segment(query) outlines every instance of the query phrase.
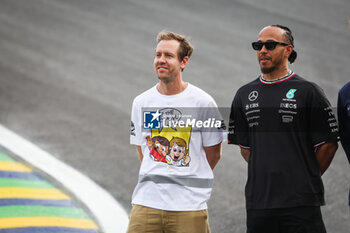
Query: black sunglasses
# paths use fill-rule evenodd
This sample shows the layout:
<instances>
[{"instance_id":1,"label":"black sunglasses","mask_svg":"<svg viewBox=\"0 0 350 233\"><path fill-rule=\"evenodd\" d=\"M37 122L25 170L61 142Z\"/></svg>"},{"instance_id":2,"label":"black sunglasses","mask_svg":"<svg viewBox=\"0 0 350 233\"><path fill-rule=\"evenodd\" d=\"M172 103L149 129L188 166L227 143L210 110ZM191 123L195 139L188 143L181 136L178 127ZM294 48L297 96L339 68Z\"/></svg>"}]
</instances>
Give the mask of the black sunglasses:
<instances>
[{"instance_id":1,"label":"black sunglasses","mask_svg":"<svg viewBox=\"0 0 350 233\"><path fill-rule=\"evenodd\" d=\"M264 45L267 50L274 50L276 48L277 44L284 46L290 45L289 44L281 42L275 41L270 41L264 42L258 41L256 42L252 42L252 46L254 50L259 51L261 50Z\"/></svg>"}]
</instances>

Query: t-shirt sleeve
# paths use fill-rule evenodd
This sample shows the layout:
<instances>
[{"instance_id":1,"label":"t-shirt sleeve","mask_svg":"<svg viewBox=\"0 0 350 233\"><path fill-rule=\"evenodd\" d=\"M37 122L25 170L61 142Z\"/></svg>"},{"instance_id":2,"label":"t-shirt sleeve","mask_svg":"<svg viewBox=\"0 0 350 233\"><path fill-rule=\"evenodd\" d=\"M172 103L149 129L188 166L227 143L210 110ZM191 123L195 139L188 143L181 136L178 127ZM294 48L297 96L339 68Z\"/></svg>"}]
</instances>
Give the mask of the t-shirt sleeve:
<instances>
[{"instance_id":1,"label":"t-shirt sleeve","mask_svg":"<svg viewBox=\"0 0 350 233\"><path fill-rule=\"evenodd\" d=\"M336 142L339 140L338 129L337 121L330 104L324 93L322 89L315 85L312 89L309 94L309 102L306 106L311 106L310 109L310 119L309 117L311 138L314 148L327 142Z\"/></svg>"},{"instance_id":2,"label":"t-shirt sleeve","mask_svg":"<svg viewBox=\"0 0 350 233\"><path fill-rule=\"evenodd\" d=\"M242 108L242 104L239 95L238 91L235 96L231 106L231 110L229 119L228 134L228 143L231 144L235 144L245 148L250 148L249 137L249 128Z\"/></svg>"},{"instance_id":3,"label":"t-shirt sleeve","mask_svg":"<svg viewBox=\"0 0 350 233\"><path fill-rule=\"evenodd\" d=\"M225 129L225 125L221 114L214 100L210 100L207 107L203 109L201 115L203 114L202 119L204 121L209 121L207 122L214 124L209 127L203 127L201 133L202 139L202 143L204 147L207 147L216 145L220 143L224 140Z\"/></svg>"},{"instance_id":4,"label":"t-shirt sleeve","mask_svg":"<svg viewBox=\"0 0 350 233\"><path fill-rule=\"evenodd\" d=\"M341 143L343 147L349 161L350 163L350 103L347 103L345 96L342 95L342 93L339 93L338 98L338 103L337 110L339 126L339 132ZM350 99L347 101L350 102Z\"/></svg>"},{"instance_id":5,"label":"t-shirt sleeve","mask_svg":"<svg viewBox=\"0 0 350 233\"><path fill-rule=\"evenodd\" d=\"M130 144L137 145L141 145L142 143L142 131L141 133L142 127L142 122L141 109L138 105L134 99L132 106L131 117L131 125L130 140Z\"/></svg>"}]
</instances>

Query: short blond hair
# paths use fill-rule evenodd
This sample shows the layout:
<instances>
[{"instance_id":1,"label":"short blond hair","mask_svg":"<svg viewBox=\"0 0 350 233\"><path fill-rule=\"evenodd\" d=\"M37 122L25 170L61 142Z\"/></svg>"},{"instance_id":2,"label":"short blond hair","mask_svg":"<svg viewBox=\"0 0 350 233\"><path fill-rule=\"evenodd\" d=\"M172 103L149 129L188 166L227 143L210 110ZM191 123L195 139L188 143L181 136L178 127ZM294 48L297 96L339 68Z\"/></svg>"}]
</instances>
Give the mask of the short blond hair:
<instances>
[{"instance_id":1,"label":"short blond hair","mask_svg":"<svg viewBox=\"0 0 350 233\"><path fill-rule=\"evenodd\" d=\"M186 56L189 58L190 58L194 49L194 47L193 47L185 36L172 32L170 32L162 31L158 33L157 38L157 43L158 43L163 40L175 40L181 43L180 44L178 51L178 56L180 61L182 61Z\"/></svg>"}]
</instances>

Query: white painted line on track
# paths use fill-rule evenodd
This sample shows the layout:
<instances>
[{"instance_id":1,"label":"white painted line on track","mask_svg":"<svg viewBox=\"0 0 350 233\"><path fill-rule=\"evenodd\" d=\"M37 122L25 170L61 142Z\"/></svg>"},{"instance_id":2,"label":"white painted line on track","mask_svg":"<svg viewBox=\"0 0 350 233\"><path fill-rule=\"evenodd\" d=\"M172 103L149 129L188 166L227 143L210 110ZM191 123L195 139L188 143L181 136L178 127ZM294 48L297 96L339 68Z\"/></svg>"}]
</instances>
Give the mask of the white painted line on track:
<instances>
[{"instance_id":1,"label":"white painted line on track","mask_svg":"<svg viewBox=\"0 0 350 233\"><path fill-rule=\"evenodd\" d=\"M22 158L29 163L45 172L61 183L89 208L94 215L101 226L104 233L125 233L127 228L128 221L128 217L125 211L117 201L106 191L99 186L93 181L68 165L60 161L53 156L6 128L0 124L0 145Z\"/></svg>"}]
</instances>

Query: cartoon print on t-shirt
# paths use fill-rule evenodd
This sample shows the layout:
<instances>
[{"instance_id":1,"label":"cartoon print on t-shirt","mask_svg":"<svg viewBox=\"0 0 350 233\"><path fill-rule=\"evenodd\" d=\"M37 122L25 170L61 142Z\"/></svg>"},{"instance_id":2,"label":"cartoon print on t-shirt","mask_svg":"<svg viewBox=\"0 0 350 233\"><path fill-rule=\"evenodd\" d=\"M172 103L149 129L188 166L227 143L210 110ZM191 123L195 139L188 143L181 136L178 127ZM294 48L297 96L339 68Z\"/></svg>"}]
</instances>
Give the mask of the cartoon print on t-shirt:
<instances>
[{"instance_id":1,"label":"cartoon print on t-shirt","mask_svg":"<svg viewBox=\"0 0 350 233\"><path fill-rule=\"evenodd\" d=\"M188 156L188 152L186 142L184 139L177 137L173 137L170 142L170 148L168 156L167 154L166 157L167 163L170 164L177 166L188 166L188 165L190 161L190 157Z\"/></svg>"},{"instance_id":2,"label":"cartoon print on t-shirt","mask_svg":"<svg viewBox=\"0 0 350 233\"><path fill-rule=\"evenodd\" d=\"M152 135L146 137L147 141L147 145L150 151L150 156L153 161L163 162L175 166L189 166L191 159L189 155L189 144L191 133L191 127L178 127L173 128L169 127L162 128L162 130L152 129Z\"/></svg>"},{"instance_id":3,"label":"cartoon print on t-shirt","mask_svg":"<svg viewBox=\"0 0 350 233\"><path fill-rule=\"evenodd\" d=\"M149 147L150 151L150 155L153 160L162 162L166 162L165 156L168 154L169 148L169 142L167 138L161 136L157 136L150 138L150 136L147 136L147 146Z\"/></svg>"}]
</instances>

